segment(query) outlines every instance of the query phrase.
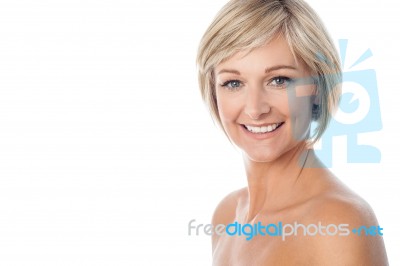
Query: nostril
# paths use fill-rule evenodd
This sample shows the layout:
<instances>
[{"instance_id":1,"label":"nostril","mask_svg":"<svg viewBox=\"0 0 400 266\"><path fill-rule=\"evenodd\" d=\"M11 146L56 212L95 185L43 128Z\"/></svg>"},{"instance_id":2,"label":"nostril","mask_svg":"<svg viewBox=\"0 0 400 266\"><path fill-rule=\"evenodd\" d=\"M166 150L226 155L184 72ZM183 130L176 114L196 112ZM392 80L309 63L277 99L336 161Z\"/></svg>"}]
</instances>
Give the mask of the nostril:
<instances>
[{"instance_id":1,"label":"nostril","mask_svg":"<svg viewBox=\"0 0 400 266\"><path fill-rule=\"evenodd\" d=\"M248 113L248 116L253 120L258 120L260 116L260 114L252 114Z\"/></svg>"},{"instance_id":2,"label":"nostril","mask_svg":"<svg viewBox=\"0 0 400 266\"><path fill-rule=\"evenodd\" d=\"M248 115L251 119L256 120L257 120L264 114L266 114L270 112L271 111L271 107L267 104L260 104L256 105L248 105L245 111L246 115Z\"/></svg>"}]
</instances>

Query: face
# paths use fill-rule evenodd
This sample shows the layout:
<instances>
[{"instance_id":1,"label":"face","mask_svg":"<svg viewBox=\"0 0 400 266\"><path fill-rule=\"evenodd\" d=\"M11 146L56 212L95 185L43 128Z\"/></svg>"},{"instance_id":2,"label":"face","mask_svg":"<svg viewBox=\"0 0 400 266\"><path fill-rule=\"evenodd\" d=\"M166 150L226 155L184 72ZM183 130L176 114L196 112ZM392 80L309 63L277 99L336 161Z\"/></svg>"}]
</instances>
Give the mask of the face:
<instances>
[{"instance_id":1,"label":"face","mask_svg":"<svg viewBox=\"0 0 400 266\"><path fill-rule=\"evenodd\" d=\"M278 38L265 45L250 52L246 51L239 52L215 67L214 74L216 81L216 95L219 114L222 124L228 136L251 160L261 162L272 162L289 151L303 144L308 137L312 118L312 106L315 96L315 86L311 81L310 72L303 62L294 58L286 41L282 38Z\"/></svg>"}]
</instances>

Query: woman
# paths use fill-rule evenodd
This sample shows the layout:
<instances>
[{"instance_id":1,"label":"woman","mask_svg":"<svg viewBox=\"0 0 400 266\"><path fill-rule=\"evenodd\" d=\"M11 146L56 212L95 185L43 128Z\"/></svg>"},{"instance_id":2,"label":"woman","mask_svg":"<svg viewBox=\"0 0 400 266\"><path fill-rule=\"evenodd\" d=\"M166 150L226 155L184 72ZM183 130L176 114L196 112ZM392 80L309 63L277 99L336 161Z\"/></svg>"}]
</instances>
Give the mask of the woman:
<instances>
[{"instance_id":1,"label":"woman","mask_svg":"<svg viewBox=\"0 0 400 266\"><path fill-rule=\"evenodd\" d=\"M232 0L223 7L203 36L198 53L199 81L203 98L230 141L242 150L248 186L226 196L216 208L213 218L213 225L246 224L303 224L298 226L299 232L283 239L272 234L260 234L248 239L242 235L213 234L212 243L214 265L388 265L381 231L373 233L378 225L376 217L368 204L336 178L318 159L311 146L322 136L339 101L341 76L341 70L337 52L321 21L312 9L303 0ZM329 225L328 230L306 233L306 226L311 224L320 226ZM318 123L315 132L311 132L310 126L312 121ZM353 228L359 229L358 234L351 232ZM338 227L343 226L343 231L338 232Z\"/></svg>"}]
</instances>

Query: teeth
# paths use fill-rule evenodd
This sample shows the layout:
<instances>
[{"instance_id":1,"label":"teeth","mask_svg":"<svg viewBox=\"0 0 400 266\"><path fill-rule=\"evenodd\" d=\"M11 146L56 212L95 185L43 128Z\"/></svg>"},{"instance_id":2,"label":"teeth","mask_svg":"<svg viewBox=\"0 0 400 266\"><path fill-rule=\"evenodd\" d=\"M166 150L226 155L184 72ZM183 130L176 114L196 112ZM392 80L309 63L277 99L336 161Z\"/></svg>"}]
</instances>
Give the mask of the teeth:
<instances>
[{"instance_id":1,"label":"teeth","mask_svg":"<svg viewBox=\"0 0 400 266\"><path fill-rule=\"evenodd\" d=\"M265 133L274 131L281 123L277 123L270 125L261 127L257 127L249 126L245 125L246 129L251 132L254 133Z\"/></svg>"}]
</instances>

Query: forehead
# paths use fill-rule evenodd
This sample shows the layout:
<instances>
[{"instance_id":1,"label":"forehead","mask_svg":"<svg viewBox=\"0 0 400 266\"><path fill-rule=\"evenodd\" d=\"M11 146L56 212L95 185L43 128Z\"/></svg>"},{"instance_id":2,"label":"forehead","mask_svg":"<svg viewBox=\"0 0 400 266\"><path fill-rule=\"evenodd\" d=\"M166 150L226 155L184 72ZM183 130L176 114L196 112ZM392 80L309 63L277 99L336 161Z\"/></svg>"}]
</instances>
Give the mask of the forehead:
<instances>
[{"instance_id":1,"label":"forehead","mask_svg":"<svg viewBox=\"0 0 400 266\"><path fill-rule=\"evenodd\" d=\"M268 68L271 68L278 65L283 65L295 67L295 68L304 72L307 68L304 63L296 58L291 49L287 41L284 38L280 37L274 39L268 43L254 49L250 50L246 50L240 51L236 53L232 56L222 62L215 67L215 72L217 73L221 70L227 68L231 68L240 69L248 71L252 71L253 70L258 71L262 70L263 71Z\"/></svg>"}]
</instances>

